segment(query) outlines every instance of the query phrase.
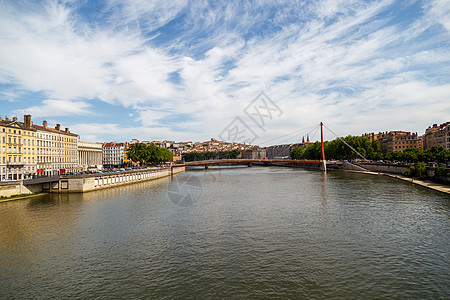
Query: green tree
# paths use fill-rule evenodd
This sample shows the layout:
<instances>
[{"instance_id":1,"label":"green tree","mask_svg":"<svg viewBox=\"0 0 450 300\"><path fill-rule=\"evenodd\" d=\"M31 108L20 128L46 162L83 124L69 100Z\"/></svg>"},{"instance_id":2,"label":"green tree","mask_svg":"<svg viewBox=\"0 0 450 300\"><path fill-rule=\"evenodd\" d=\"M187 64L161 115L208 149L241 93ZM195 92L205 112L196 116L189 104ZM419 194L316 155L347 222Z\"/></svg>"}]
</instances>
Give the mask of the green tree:
<instances>
[{"instance_id":1,"label":"green tree","mask_svg":"<svg viewBox=\"0 0 450 300\"><path fill-rule=\"evenodd\" d=\"M156 145L152 144L147 145L142 143L135 143L131 144L127 152L127 156L134 162L138 162L142 165L145 165L147 163L157 163L161 162L170 161L174 158L170 150L158 147Z\"/></svg>"}]
</instances>

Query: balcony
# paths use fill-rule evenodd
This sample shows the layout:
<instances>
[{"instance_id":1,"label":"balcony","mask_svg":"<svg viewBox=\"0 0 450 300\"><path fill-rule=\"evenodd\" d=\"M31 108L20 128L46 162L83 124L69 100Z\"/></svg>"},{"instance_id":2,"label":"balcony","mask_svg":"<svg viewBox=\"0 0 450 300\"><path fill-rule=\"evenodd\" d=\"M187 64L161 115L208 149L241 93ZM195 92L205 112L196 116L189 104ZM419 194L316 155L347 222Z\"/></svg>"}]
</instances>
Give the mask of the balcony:
<instances>
[{"instance_id":1,"label":"balcony","mask_svg":"<svg viewBox=\"0 0 450 300\"><path fill-rule=\"evenodd\" d=\"M25 165L25 162L7 162L7 166L9 167L10 166L21 166Z\"/></svg>"},{"instance_id":2,"label":"balcony","mask_svg":"<svg viewBox=\"0 0 450 300\"><path fill-rule=\"evenodd\" d=\"M9 142L9 141L5 144L12 145L21 146L23 145L23 141L21 139L20 143L19 141L14 142L14 141Z\"/></svg>"}]
</instances>

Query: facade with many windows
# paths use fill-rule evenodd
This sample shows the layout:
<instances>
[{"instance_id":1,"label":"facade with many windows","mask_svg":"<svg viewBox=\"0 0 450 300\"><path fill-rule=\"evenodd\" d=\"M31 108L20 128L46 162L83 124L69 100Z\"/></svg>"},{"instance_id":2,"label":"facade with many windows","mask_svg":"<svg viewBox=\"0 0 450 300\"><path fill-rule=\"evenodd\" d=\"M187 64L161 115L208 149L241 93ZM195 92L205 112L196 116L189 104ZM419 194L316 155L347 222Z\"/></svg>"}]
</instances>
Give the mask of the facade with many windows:
<instances>
[{"instance_id":1,"label":"facade with many windows","mask_svg":"<svg viewBox=\"0 0 450 300\"><path fill-rule=\"evenodd\" d=\"M424 137L424 150L429 149L435 146L443 146L445 149L450 150L450 122L446 122L440 125L434 124L426 129Z\"/></svg>"},{"instance_id":2,"label":"facade with many windows","mask_svg":"<svg viewBox=\"0 0 450 300\"><path fill-rule=\"evenodd\" d=\"M30 178L36 175L37 168L36 163L36 129L31 126L31 116L27 115L26 114L24 122L18 122L15 116L11 121L8 117L3 120L0 117L0 180L20 180Z\"/></svg>"},{"instance_id":3,"label":"facade with many windows","mask_svg":"<svg viewBox=\"0 0 450 300\"><path fill-rule=\"evenodd\" d=\"M103 144L103 165L106 167L120 166L124 164L124 144L122 143L116 143L112 142L114 143L109 143Z\"/></svg>"},{"instance_id":4,"label":"facade with many windows","mask_svg":"<svg viewBox=\"0 0 450 300\"><path fill-rule=\"evenodd\" d=\"M389 132L381 132L377 134L373 133L367 133L362 135L365 136L371 141L378 140L380 143L381 151L384 153L402 152L409 148L422 148L422 140L417 133L413 133L404 131L391 131Z\"/></svg>"},{"instance_id":5,"label":"facade with many windows","mask_svg":"<svg viewBox=\"0 0 450 300\"><path fill-rule=\"evenodd\" d=\"M409 148L419 148L420 146L419 139L417 133L413 133L402 131L391 131L384 136L381 140L381 149L383 153L402 152Z\"/></svg>"},{"instance_id":6,"label":"facade with many windows","mask_svg":"<svg viewBox=\"0 0 450 300\"><path fill-rule=\"evenodd\" d=\"M37 173L42 176L50 176L78 171L78 135L70 132L68 128L62 131L58 123L54 128L48 127L47 123L45 120L42 126L38 125L32 125L37 131L37 137L38 149L37 162L39 167Z\"/></svg>"}]
</instances>

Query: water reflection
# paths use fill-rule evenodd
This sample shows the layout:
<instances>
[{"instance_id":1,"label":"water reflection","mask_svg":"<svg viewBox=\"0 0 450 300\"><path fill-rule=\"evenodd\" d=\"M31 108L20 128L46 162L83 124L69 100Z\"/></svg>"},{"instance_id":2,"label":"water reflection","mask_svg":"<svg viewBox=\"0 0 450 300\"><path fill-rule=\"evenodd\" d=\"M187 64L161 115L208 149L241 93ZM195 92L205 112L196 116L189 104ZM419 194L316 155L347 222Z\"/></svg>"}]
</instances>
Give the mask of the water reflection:
<instances>
[{"instance_id":1,"label":"water reflection","mask_svg":"<svg viewBox=\"0 0 450 300\"><path fill-rule=\"evenodd\" d=\"M80 298L87 299L134 298L138 299L159 298L338 298L343 299L362 298L445 298L448 294L448 229L449 201L447 196L389 178L350 173L308 171L299 169L253 167L215 171L200 170L177 175L178 182L201 182L201 198L191 206L181 208L171 202L168 192L173 181L167 178L81 194L51 194L27 200L0 204L0 293L3 298Z\"/></svg>"},{"instance_id":2,"label":"water reflection","mask_svg":"<svg viewBox=\"0 0 450 300\"><path fill-rule=\"evenodd\" d=\"M327 172L321 172L321 189L322 201L322 205L324 209L327 209L328 203L327 183Z\"/></svg>"}]
</instances>

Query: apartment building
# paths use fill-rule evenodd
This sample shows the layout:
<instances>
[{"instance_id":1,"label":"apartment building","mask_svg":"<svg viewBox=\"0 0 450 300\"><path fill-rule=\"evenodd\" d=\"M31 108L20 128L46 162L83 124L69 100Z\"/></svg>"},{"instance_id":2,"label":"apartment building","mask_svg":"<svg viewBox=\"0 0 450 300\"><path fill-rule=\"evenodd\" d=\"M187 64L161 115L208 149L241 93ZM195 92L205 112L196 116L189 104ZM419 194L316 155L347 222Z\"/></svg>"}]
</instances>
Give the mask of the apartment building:
<instances>
[{"instance_id":1,"label":"apartment building","mask_svg":"<svg viewBox=\"0 0 450 300\"><path fill-rule=\"evenodd\" d=\"M49 176L78 171L78 135L70 132L68 127L63 130L62 131L59 123L54 128L48 127L47 121L43 121L42 126L38 125L31 125L36 129L38 153L37 156L38 170L37 174L43 176Z\"/></svg>"},{"instance_id":2,"label":"apartment building","mask_svg":"<svg viewBox=\"0 0 450 300\"><path fill-rule=\"evenodd\" d=\"M125 148L123 143L117 143L113 142L111 143L107 143L103 144L103 164L105 167L109 167L120 166L124 164L124 153L125 155L124 148Z\"/></svg>"},{"instance_id":3,"label":"apartment building","mask_svg":"<svg viewBox=\"0 0 450 300\"><path fill-rule=\"evenodd\" d=\"M18 121L15 116L11 121L8 117L4 120L0 118L0 180L20 180L33 177L36 173L37 168L35 159L36 149L36 130L31 125L31 116L26 115L23 123Z\"/></svg>"},{"instance_id":4,"label":"apartment building","mask_svg":"<svg viewBox=\"0 0 450 300\"><path fill-rule=\"evenodd\" d=\"M368 137L370 141L378 140L380 143L381 151L384 153L402 152L409 148L417 148L422 149L422 137L418 136L418 134L404 131L385 131L387 132L371 133L367 133L362 135Z\"/></svg>"},{"instance_id":5,"label":"apartment building","mask_svg":"<svg viewBox=\"0 0 450 300\"><path fill-rule=\"evenodd\" d=\"M434 124L426 129L425 134L423 140L423 148L424 150L432 148L433 146L437 146L439 145L444 147L445 149L450 150L450 122L446 122L439 125Z\"/></svg>"},{"instance_id":6,"label":"apartment building","mask_svg":"<svg viewBox=\"0 0 450 300\"><path fill-rule=\"evenodd\" d=\"M391 131L385 133L380 140L380 144L382 152L385 153L402 152L409 148L420 148L420 142L417 133L414 133L402 131Z\"/></svg>"},{"instance_id":7,"label":"apartment building","mask_svg":"<svg viewBox=\"0 0 450 300\"><path fill-rule=\"evenodd\" d=\"M276 145L274 145L266 148L266 154L269 159L286 157L290 157L291 154L294 149L300 147L304 147L313 144L312 142L309 142L309 137L305 143L304 137L301 143L284 144Z\"/></svg>"},{"instance_id":8,"label":"apartment building","mask_svg":"<svg viewBox=\"0 0 450 300\"><path fill-rule=\"evenodd\" d=\"M244 159L263 159L267 158L267 154L266 149L254 148L256 149L253 149L241 151L241 158Z\"/></svg>"}]
</instances>

